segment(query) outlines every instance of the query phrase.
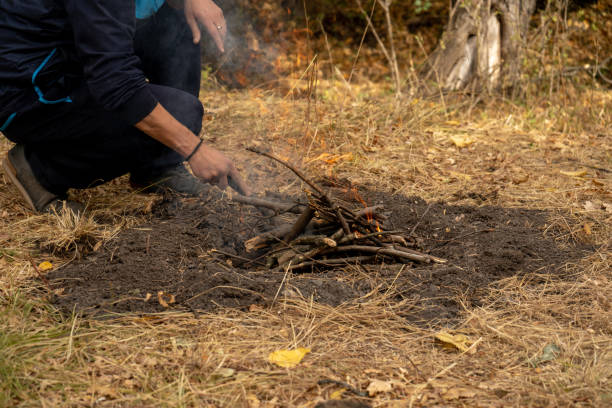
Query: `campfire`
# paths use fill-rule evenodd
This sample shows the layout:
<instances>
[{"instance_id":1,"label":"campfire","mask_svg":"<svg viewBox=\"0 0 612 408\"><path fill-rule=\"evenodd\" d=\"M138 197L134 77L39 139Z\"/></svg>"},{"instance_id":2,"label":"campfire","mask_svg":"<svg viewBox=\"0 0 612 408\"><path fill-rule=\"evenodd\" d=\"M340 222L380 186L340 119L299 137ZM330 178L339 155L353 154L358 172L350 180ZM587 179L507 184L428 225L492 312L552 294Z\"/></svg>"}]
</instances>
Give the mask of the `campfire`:
<instances>
[{"instance_id":1,"label":"campfire","mask_svg":"<svg viewBox=\"0 0 612 408\"><path fill-rule=\"evenodd\" d=\"M292 165L270 153L261 151L255 148L247 148L252 152L265 156L280 163L289 169L309 187L307 191L308 203L303 205L267 204L261 200L240 198L237 201L258 205L299 214L293 222L249 239L245 245L248 253L264 253L267 267L291 271L306 270L315 266L324 267L342 266L347 264L384 262L389 263L430 262L445 263L445 260L409 248L410 232L386 230L385 223L384 205L353 209L337 202L319 186Z\"/></svg>"}]
</instances>

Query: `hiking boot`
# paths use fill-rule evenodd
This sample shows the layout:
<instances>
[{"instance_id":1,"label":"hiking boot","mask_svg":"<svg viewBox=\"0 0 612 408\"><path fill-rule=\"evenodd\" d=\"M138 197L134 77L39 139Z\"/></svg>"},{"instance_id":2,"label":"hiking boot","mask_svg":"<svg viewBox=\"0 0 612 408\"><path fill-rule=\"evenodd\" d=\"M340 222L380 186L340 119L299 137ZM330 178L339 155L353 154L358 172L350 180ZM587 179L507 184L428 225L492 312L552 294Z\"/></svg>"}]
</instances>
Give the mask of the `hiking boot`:
<instances>
[{"instance_id":1,"label":"hiking boot","mask_svg":"<svg viewBox=\"0 0 612 408\"><path fill-rule=\"evenodd\" d=\"M145 180L132 175L130 180L133 187L147 193L164 193L169 191L196 197L209 193L211 186L192 175L182 164L166 170L160 174Z\"/></svg>"},{"instance_id":2,"label":"hiking boot","mask_svg":"<svg viewBox=\"0 0 612 408\"><path fill-rule=\"evenodd\" d=\"M37 180L25 156L24 145L16 145L8 152L7 156L3 162L3 167L6 174L19 191L31 209L37 213L53 212L57 213L66 208L71 210L75 213L83 213L84 207L79 203L68 200L46 190Z\"/></svg>"}]
</instances>

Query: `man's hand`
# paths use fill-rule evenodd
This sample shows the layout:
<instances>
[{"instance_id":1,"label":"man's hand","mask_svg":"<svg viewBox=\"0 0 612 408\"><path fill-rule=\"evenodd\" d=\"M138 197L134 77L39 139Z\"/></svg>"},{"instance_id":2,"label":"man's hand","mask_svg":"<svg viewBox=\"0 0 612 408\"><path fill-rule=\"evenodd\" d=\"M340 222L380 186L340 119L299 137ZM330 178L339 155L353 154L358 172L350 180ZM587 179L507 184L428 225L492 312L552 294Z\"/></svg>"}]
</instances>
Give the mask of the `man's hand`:
<instances>
[{"instance_id":1,"label":"man's hand","mask_svg":"<svg viewBox=\"0 0 612 408\"><path fill-rule=\"evenodd\" d=\"M225 52L224 45L227 32L227 28L224 16L222 10L211 0L185 0L184 5L184 11L187 22L192 32L194 44L199 44L201 37L200 23L206 29L214 41L220 52Z\"/></svg>"},{"instance_id":2,"label":"man's hand","mask_svg":"<svg viewBox=\"0 0 612 408\"><path fill-rule=\"evenodd\" d=\"M199 142L199 138L171 115L162 105L158 104L150 114L135 125L136 128L174 150L185 158L192 153ZM228 185L241 194L250 196L250 190L240 176L230 159L217 150L202 144L189 161L192 170L194 175L212 184L216 184L224 190Z\"/></svg>"},{"instance_id":3,"label":"man's hand","mask_svg":"<svg viewBox=\"0 0 612 408\"><path fill-rule=\"evenodd\" d=\"M217 150L208 146L202 145L190 160L189 163L194 175L211 184L217 184L219 188L224 189L230 186L239 193L245 195L250 195L250 190L242 179L237 170L230 159Z\"/></svg>"}]
</instances>

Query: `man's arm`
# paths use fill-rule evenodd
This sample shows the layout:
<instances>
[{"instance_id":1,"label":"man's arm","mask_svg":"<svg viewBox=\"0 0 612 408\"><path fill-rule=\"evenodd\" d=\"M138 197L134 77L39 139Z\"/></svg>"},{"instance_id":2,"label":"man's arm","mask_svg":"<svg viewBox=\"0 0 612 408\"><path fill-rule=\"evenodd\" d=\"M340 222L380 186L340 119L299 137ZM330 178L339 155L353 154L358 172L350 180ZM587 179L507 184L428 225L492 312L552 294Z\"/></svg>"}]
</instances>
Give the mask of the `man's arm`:
<instances>
[{"instance_id":1,"label":"man's arm","mask_svg":"<svg viewBox=\"0 0 612 408\"><path fill-rule=\"evenodd\" d=\"M176 151L184 157L190 155L199 143L200 139L178 121L164 108L159 103L149 115L135 125L138 129ZM231 161L219 151L203 144L189 161L192 171L196 176L212 184L216 184L223 190L229 185L238 192L245 195L249 195L250 191L240 176L237 170Z\"/></svg>"},{"instance_id":2,"label":"man's arm","mask_svg":"<svg viewBox=\"0 0 612 408\"><path fill-rule=\"evenodd\" d=\"M134 3L126 0L63 0L72 25L75 45L84 66L84 71L89 90L96 101L107 110L115 112L125 121L184 156L188 156L200 140L162 107L150 90L140 66L140 61L133 50L134 32ZM216 150L203 145L189 162L195 175L209 182L218 184L223 188L228 185L248 193L235 168L228 159Z\"/></svg>"}]
</instances>

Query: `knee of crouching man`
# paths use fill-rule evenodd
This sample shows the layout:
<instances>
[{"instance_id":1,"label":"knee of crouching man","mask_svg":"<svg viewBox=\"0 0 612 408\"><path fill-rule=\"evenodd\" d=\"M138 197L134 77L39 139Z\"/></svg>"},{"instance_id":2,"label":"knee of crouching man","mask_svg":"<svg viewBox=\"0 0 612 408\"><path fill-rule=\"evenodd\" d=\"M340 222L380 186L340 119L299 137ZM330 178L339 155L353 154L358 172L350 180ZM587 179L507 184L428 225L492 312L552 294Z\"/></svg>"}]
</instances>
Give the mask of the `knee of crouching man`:
<instances>
[{"instance_id":1,"label":"knee of crouching man","mask_svg":"<svg viewBox=\"0 0 612 408\"><path fill-rule=\"evenodd\" d=\"M203 106L201 102L197 97L190 95L186 99L185 104L182 108L185 112L184 111L185 122L182 123L187 127L194 133L198 136L202 128L202 122L204 114L204 110Z\"/></svg>"}]
</instances>

